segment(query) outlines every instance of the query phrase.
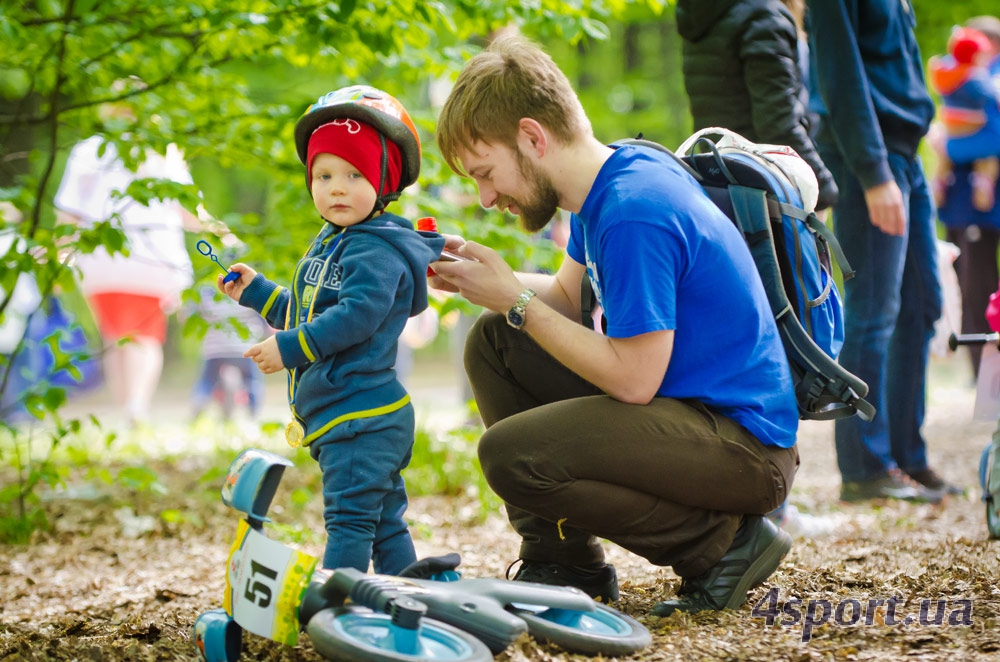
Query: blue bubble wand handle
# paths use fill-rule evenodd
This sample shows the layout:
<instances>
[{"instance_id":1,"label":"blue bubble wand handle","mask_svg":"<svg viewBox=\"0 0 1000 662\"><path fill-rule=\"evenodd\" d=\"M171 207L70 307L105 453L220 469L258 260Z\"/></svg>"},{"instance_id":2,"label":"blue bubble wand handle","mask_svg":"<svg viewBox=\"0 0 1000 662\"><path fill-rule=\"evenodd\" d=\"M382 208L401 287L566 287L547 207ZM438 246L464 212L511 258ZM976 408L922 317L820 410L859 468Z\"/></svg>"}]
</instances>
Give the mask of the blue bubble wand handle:
<instances>
[{"instance_id":1,"label":"blue bubble wand handle","mask_svg":"<svg viewBox=\"0 0 1000 662\"><path fill-rule=\"evenodd\" d=\"M214 262L226 273L223 283L224 284L240 279L240 272L231 271L221 264L218 257L214 252L213 246L207 240L200 240L196 243L196 247L199 253L210 258Z\"/></svg>"}]
</instances>

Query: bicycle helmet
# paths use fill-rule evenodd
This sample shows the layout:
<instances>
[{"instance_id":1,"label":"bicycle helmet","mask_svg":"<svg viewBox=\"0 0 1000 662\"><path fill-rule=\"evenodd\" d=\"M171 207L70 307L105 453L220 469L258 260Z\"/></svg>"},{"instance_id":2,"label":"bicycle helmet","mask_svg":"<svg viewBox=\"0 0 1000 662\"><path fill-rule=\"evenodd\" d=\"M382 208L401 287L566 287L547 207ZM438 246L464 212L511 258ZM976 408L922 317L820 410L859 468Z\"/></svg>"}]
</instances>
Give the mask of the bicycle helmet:
<instances>
[{"instance_id":1,"label":"bicycle helmet","mask_svg":"<svg viewBox=\"0 0 1000 662\"><path fill-rule=\"evenodd\" d=\"M381 197L383 204L398 198L399 192L417 181L421 159L421 148L418 133L409 115L401 103L389 94L368 85L355 85L328 92L308 108L296 124L294 135L298 158L308 168L308 143L313 132L321 126L338 119L353 119L368 124L376 129L389 140L396 144L402 155L402 167L399 184L394 191L389 192ZM307 175L307 189L311 186ZM387 158L383 152L383 161Z\"/></svg>"}]
</instances>

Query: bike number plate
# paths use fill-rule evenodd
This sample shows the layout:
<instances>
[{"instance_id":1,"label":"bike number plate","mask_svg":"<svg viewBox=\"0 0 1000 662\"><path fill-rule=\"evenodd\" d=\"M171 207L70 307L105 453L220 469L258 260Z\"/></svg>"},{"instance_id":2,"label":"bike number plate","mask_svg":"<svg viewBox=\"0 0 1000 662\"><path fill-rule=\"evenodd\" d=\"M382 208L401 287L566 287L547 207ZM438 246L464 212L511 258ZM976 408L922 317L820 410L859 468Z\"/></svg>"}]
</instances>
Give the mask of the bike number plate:
<instances>
[{"instance_id":1,"label":"bike number plate","mask_svg":"<svg viewBox=\"0 0 1000 662\"><path fill-rule=\"evenodd\" d=\"M299 628L298 607L318 562L318 558L300 552L268 538L261 532L249 526L246 520L241 520L227 563L226 588L223 607L240 626L257 635L291 646L296 645Z\"/></svg>"}]
</instances>

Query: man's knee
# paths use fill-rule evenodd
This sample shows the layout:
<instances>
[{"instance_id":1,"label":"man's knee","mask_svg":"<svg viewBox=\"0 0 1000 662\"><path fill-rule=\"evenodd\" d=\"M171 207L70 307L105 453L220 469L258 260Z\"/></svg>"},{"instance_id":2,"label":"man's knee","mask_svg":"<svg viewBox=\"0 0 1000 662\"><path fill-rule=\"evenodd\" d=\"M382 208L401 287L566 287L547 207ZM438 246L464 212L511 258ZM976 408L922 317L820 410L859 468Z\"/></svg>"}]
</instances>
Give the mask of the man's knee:
<instances>
[{"instance_id":1,"label":"man's knee","mask_svg":"<svg viewBox=\"0 0 1000 662\"><path fill-rule=\"evenodd\" d=\"M464 348L464 363L467 374L472 375L481 361L483 356L488 352L495 352L497 347L497 335L496 324L501 323L506 323L502 315L488 311L478 317L470 329L467 335Z\"/></svg>"},{"instance_id":2,"label":"man's knee","mask_svg":"<svg viewBox=\"0 0 1000 662\"><path fill-rule=\"evenodd\" d=\"M501 422L484 432L478 444L478 456L483 474L487 482L496 494L508 501L513 499L520 500L517 496L532 493L537 487L539 467L533 465L532 460L533 455L519 446L521 439L515 438L510 434L504 434L510 428Z\"/></svg>"},{"instance_id":3,"label":"man's knee","mask_svg":"<svg viewBox=\"0 0 1000 662\"><path fill-rule=\"evenodd\" d=\"M505 484L511 472L511 454L498 430L494 427L485 431L481 437L477 448L480 465L484 476L491 487L499 493L496 486Z\"/></svg>"}]
</instances>

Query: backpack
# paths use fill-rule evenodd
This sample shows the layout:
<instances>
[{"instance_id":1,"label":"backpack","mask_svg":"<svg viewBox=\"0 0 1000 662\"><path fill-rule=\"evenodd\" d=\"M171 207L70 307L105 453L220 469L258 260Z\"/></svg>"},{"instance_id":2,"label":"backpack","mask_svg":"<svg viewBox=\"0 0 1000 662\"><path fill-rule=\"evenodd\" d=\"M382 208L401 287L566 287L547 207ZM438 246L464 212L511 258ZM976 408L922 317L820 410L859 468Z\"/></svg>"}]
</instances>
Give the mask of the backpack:
<instances>
[{"instance_id":1,"label":"backpack","mask_svg":"<svg viewBox=\"0 0 1000 662\"><path fill-rule=\"evenodd\" d=\"M755 144L725 128L708 128L694 133L675 153L657 143L639 138L616 143L645 146L670 154L697 180L714 203L729 217L743 234L760 275L791 367L800 419L829 420L856 415L869 422L875 416L875 408L863 398L869 390L866 383L840 366L836 360L845 337L841 298L832 274L831 253L836 259L846 280L854 275L834 235L813 211L819 190L811 167L791 147Z\"/></svg>"}]
</instances>

